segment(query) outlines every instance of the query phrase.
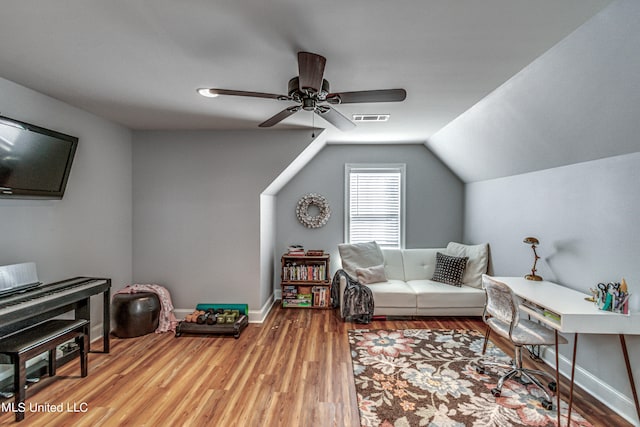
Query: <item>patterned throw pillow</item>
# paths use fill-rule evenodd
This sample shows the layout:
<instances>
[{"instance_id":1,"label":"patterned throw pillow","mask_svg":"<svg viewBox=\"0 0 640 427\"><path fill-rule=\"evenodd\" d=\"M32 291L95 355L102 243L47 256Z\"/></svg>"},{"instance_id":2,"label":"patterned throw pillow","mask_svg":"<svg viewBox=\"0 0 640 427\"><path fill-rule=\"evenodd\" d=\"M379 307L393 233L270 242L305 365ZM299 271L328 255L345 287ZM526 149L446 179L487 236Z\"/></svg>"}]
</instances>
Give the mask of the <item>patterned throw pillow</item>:
<instances>
[{"instance_id":1,"label":"patterned throw pillow","mask_svg":"<svg viewBox=\"0 0 640 427\"><path fill-rule=\"evenodd\" d=\"M443 254L439 252L437 254L436 266L432 280L435 281L459 287L462 285L462 280L467 263L469 257L455 257Z\"/></svg>"}]
</instances>

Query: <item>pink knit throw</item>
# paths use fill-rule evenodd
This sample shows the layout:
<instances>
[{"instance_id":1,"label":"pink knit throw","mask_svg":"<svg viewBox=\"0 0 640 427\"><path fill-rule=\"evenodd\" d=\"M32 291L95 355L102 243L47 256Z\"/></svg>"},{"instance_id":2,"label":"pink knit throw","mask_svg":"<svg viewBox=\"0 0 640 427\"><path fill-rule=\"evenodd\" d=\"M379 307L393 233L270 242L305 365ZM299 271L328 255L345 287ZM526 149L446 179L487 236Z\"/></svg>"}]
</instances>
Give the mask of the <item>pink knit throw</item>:
<instances>
[{"instance_id":1,"label":"pink knit throw","mask_svg":"<svg viewBox=\"0 0 640 427\"><path fill-rule=\"evenodd\" d=\"M158 295L159 301L160 299L161 308L158 328L154 331L157 333L161 333L171 331L175 331L178 322L173 312L174 309L169 291L162 286L154 284L135 284L131 285L128 285L124 288L116 292L115 294L130 294L144 292L152 292Z\"/></svg>"}]
</instances>

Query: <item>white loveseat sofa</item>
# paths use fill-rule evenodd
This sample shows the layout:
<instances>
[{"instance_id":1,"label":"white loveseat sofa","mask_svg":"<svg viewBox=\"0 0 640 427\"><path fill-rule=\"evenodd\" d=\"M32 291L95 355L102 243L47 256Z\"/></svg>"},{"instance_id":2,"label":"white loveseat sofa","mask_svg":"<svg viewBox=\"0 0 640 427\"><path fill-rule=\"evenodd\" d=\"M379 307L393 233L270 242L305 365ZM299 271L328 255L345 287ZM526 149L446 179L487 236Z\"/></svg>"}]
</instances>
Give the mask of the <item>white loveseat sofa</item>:
<instances>
[{"instance_id":1,"label":"white loveseat sofa","mask_svg":"<svg viewBox=\"0 0 640 427\"><path fill-rule=\"evenodd\" d=\"M397 316L482 316L487 294L482 288L482 274L487 273L489 261L489 244L475 245L465 245L452 242L445 248L409 249L377 249L381 252L386 280L379 282L363 283L371 289L374 300L374 316L390 315ZM453 285L432 280L438 261L438 252L453 257L468 257L460 286ZM354 263L352 250L353 245L339 245L343 269L351 277L356 279L358 275L355 270L360 270L375 266L378 260L371 258L372 247L365 248L365 257L357 255ZM342 276L340 282L340 307L342 307L344 291L348 281Z\"/></svg>"}]
</instances>

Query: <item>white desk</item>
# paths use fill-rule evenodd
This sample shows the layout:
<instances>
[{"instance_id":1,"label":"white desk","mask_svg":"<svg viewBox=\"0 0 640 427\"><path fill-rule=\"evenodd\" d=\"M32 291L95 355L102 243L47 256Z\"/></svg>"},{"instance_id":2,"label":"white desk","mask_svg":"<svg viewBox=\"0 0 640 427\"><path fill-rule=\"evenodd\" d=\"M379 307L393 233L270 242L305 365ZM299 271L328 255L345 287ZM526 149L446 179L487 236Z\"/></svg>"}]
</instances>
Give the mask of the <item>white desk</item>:
<instances>
[{"instance_id":1,"label":"white desk","mask_svg":"<svg viewBox=\"0 0 640 427\"><path fill-rule=\"evenodd\" d=\"M626 315L602 311L597 308L594 303L586 300L590 295L547 281L529 281L522 277L495 277L495 279L508 285L522 300L521 309L529 315L559 332L570 333L575 333L572 362L568 422L570 422L573 394L576 352L579 333L598 334L615 334L619 336L638 418L640 419L640 406L631 368L625 339L625 335L640 335L640 313L633 313ZM559 320L543 315L544 309L556 314Z\"/></svg>"}]
</instances>

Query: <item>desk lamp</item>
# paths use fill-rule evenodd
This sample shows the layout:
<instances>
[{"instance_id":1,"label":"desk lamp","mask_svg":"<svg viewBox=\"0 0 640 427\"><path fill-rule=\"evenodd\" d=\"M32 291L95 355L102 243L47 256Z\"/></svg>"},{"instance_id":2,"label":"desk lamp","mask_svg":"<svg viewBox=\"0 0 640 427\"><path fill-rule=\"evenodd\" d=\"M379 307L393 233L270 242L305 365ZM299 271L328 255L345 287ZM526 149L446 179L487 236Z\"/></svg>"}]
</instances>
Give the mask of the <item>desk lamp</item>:
<instances>
[{"instance_id":1,"label":"desk lamp","mask_svg":"<svg viewBox=\"0 0 640 427\"><path fill-rule=\"evenodd\" d=\"M534 262L532 267L531 274L528 274L524 277L528 280L537 281L541 281L544 279L540 276L536 275L536 266L537 260L541 258L538 256L536 251L536 247L539 243L538 239L534 237L526 237L523 242L531 245L533 251L534 257Z\"/></svg>"}]
</instances>

